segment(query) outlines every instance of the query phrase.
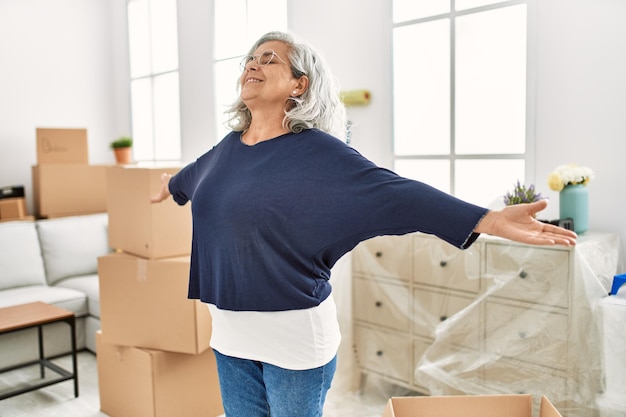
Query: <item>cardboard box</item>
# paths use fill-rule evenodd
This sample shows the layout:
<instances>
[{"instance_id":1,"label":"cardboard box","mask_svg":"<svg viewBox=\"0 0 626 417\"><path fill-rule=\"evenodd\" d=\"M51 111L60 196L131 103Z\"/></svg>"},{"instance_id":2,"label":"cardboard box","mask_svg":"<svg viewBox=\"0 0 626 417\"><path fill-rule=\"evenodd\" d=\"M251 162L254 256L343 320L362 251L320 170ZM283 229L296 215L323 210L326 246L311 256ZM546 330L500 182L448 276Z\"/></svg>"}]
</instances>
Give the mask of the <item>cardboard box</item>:
<instances>
[{"instance_id":1,"label":"cardboard box","mask_svg":"<svg viewBox=\"0 0 626 417\"><path fill-rule=\"evenodd\" d=\"M35 215L39 217L56 217L107 212L106 185L106 170L109 165L48 164L32 166L33 199Z\"/></svg>"},{"instance_id":2,"label":"cardboard box","mask_svg":"<svg viewBox=\"0 0 626 417\"><path fill-rule=\"evenodd\" d=\"M533 417L533 399L531 395L524 394L522 395L481 395L473 396L469 395L453 396L394 397L389 400L382 417ZM545 397L541 397L539 417L562 417L552 403Z\"/></svg>"},{"instance_id":3,"label":"cardboard box","mask_svg":"<svg viewBox=\"0 0 626 417\"><path fill-rule=\"evenodd\" d=\"M211 332L211 316L207 305L197 300L187 299L190 261L189 256L156 260L145 259L125 253L115 253L98 258L98 268L100 295L101 327L106 343L118 345L148 348L181 353L197 354L209 348Z\"/></svg>"},{"instance_id":4,"label":"cardboard box","mask_svg":"<svg viewBox=\"0 0 626 417\"><path fill-rule=\"evenodd\" d=\"M8 198L0 199L0 220L15 219L20 219L24 218L27 214L25 198L21 197L14 198Z\"/></svg>"},{"instance_id":5,"label":"cardboard box","mask_svg":"<svg viewBox=\"0 0 626 417\"><path fill-rule=\"evenodd\" d=\"M97 333L97 359L100 402L101 411L112 417L212 417L224 414L222 405L214 353L210 349L198 355L192 355L112 345L104 343L102 331Z\"/></svg>"},{"instance_id":6,"label":"cardboard box","mask_svg":"<svg viewBox=\"0 0 626 417\"><path fill-rule=\"evenodd\" d=\"M112 247L139 256L151 259L173 257L191 254L192 225L190 204L181 207L170 198L158 204L150 204L150 198L159 192L161 185L161 173L175 174L181 167L151 167L129 166L114 166L107 169L107 203L109 215L109 242Z\"/></svg>"},{"instance_id":7,"label":"cardboard box","mask_svg":"<svg viewBox=\"0 0 626 417\"><path fill-rule=\"evenodd\" d=\"M30 215L27 215L22 218L16 219L1 219L0 217L0 223L2 222L21 221L34 221L36 220L34 216Z\"/></svg>"},{"instance_id":8,"label":"cardboard box","mask_svg":"<svg viewBox=\"0 0 626 417\"><path fill-rule=\"evenodd\" d=\"M87 129L36 128L37 156L37 165L50 164L88 164L88 150Z\"/></svg>"}]
</instances>

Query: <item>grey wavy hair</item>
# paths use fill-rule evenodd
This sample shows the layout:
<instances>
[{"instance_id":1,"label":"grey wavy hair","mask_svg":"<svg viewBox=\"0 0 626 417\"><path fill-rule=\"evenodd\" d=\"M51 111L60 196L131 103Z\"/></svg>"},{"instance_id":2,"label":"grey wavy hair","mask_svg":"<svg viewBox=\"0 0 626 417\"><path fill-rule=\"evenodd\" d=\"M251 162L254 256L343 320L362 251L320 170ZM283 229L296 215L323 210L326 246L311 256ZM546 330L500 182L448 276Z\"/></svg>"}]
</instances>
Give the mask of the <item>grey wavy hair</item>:
<instances>
[{"instance_id":1,"label":"grey wavy hair","mask_svg":"<svg viewBox=\"0 0 626 417\"><path fill-rule=\"evenodd\" d=\"M309 79L308 89L300 97L289 97L283 121L283 126L293 133L298 133L306 129L315 128L330 134L342 140L346 141L346 109L340 98L339 84L329 69L323 58L307 43L296 39L292 34L283 32L274 31L267 33L257 40L248 53L251 56L259 46L270 41L279 41L289 45L289 59L293 75L296 79L305 74ZM229 115L227 125L235 131L245 131L250 125L252 116L244 102L239 97L225 112ZM238 81L237 86L238 96L241 87Z\"/></svg>"}]
</instances>

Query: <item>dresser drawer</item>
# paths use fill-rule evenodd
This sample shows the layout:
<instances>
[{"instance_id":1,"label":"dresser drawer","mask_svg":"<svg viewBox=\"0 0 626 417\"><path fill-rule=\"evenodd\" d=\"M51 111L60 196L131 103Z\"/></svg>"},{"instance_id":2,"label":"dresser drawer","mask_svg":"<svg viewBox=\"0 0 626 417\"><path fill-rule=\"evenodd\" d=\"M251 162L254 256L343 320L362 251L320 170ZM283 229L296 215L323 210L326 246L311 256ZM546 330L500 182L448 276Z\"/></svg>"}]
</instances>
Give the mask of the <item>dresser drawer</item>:
<instances>
[{"instance_id":1,"label":"dresser drawer","mask_svg":"<svg viewBox=\"0 0 626 417\"><path fill-rule=\"evenodd\" d=\"M485 247L485 278L493 280L494 294L498 296L548 305L555 305L566 308L568 307L569 275L569 251L556 249L494 244L487 243Z\"/></svg>"},{"instance_id":2,"label":"dresser drawer","mask_svg":"<svg viewBox=\"0 0 626 417\"><path fill-rule=\"evenodd\" d=\"M401 236L383 236L370 239L360 243L353 251L353 268L354 272L362 276L375 277L405 281L409 281L412 275L412 257L413 253L412 244L412 235L405 235Z\"/></svg>"},{"instance_id":3,"label":"dresser drawer","mask_svg":"<svg viewBox=\"0 0 626 417\"><path fill-rule=\"evenodd\" d=\"M481 333L480 310L478 304L468 308L472 303L474 299L444 292L432 291L416 287L414 291L413 320L413 330L415 334L434 339L436 337L450 344L478 348L480 344Z\"/></svg>"},{"instance_id":4,"label":"dresser drawer","mask_svg":"<svg viewBox=\"0 0 626 417\"><path fill-rule=\"evenodd\" d=\"M423 359L426 352L430 347L432 345L432 341L427 341L419 339L415 339L413 343L413 360L414 368L412 374L413 385L418 388L418 391L424 394L430 394L430 389L426 387L432 384L429 378L425 378L424 375L420 374L417 370L420 365L420 361ZM425 363L428 365L428 362Z\"/></svg>"},{"instance_id":5,"label":"dresser drawer","mask_svg":"<svg viewBox=\"0 0 626 417\"><path fill-rule=\"evenodd\" d=\"M488 352L506 357L514 357L529 362L561 370L566 369L567 363L568 321L567 316L538 308L530 309L524 307L497 303L487 301L485 311L485 347Z\"/></svg>"},{"instance_id":6,"label":"dresser drawer","mask_svg":"<svg viewBox=\"0 0 626 417\"><path fill-rule=\"evenodd\" d=\"M411 339L407 336L400 335L372 329L357 325L354 329L356 356L358 364L363 369L379 373L406 383L410 383L413 370L411 346Z\"/></svg>"},{"instance_id":7,"label":"dresser drawer","mask_svg":"<svg viewBox=\"0 0 626 417\"><path fill-rule=\"evenodd\" d=\"M567 384L565 376L559 374L547 369L522 362L505 358L501 358L497 360L484 365L485 385L487 389L496 392L504 390L509 393L520 394L546 395L554 403L560 402L567 399Z\"/></svg>"},{"instance_id":8,"label":"dresser drawer","mask_svg":"<svg viewBox=\"0 0 626 417\"><path fill-rule=\"evenodd\" d=\"M415 370L413 374L414 384L423 389L423 393L436 392L440 395L463 395L473 391L474 387L483 385L482 369L477 368L477 364L482 362L483 357L480 351L472 349L467 349L443 343L434 343L416 339L414 343L414 362Z\"/></svg>"},{"instance_id":9,"label":"dresser drawer","mask_svg":"<svg viewBox=\"0 0 626 417\"><path fill-rule=\"evenodd\" d=\"M406 285L382 282L373 279L361 278L356 277L353 282L354 286L353 293L354 318L357 320L390 328L407 332L410 330L410 290Z\"/></svg>"},{"instance_id":10,"label":"dresser drawer","mask_svg":"<svg viewBox=\"0 0 626 417\"><path fill-rule=\"evenodd\" d=\"M479 272L480 258L480 245L476 244L466 250L461 250L438 238L421 235L416 235L414 239L413 278L414 282L429 285L446 288L450 288L477 293L480 288Z\"/></svg>"}]
</instances>

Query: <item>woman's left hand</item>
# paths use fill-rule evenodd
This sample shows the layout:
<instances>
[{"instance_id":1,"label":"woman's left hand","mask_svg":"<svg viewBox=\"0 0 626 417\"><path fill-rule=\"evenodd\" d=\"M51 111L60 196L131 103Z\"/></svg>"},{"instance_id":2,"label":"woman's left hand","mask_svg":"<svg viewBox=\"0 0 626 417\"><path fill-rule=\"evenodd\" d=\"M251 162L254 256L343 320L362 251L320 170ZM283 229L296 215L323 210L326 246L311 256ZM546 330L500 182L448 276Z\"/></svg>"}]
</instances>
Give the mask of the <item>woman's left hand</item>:
<instances>
[{"instance_id":1,"label":"woman's left hand","mask_svg":"<svg viewBox=\"0 0 626 417\"><path fill-rule=\"evenodd\" d=\"M538 221L535 217L537 213L547 207L547 200L541 200L533 203L512 205L497 211L491 211L486 214L476 227L475 232L488 234L505 238L523 243L538 245L556 245L575 246L577 236L575 232L550 224Z\"/></svg>"}]
</instances>

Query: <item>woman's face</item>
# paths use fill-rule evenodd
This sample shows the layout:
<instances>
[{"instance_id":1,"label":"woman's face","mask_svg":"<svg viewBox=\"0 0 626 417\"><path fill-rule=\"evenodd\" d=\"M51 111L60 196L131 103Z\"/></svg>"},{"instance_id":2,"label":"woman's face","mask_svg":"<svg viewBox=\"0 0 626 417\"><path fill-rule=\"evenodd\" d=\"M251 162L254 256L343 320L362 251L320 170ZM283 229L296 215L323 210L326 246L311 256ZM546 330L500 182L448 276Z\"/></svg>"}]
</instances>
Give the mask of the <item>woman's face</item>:
<instances>
[{"instance_id":1,"label":"woman's face","mask_svg":"<svg viewBox=\"0 0 626 417\"><path fill-rule=\"evenodd\" d=\"M249 60L245 67L240 78L241 88L240 97L249 108L261 103L263 106L274 105L283 110L288 97L303 94L303 78L307 77L294 78L288 56L289 46L281 41L269 41L259 46L253 53L254 59Z\"/></svg>"}]
</instances>

